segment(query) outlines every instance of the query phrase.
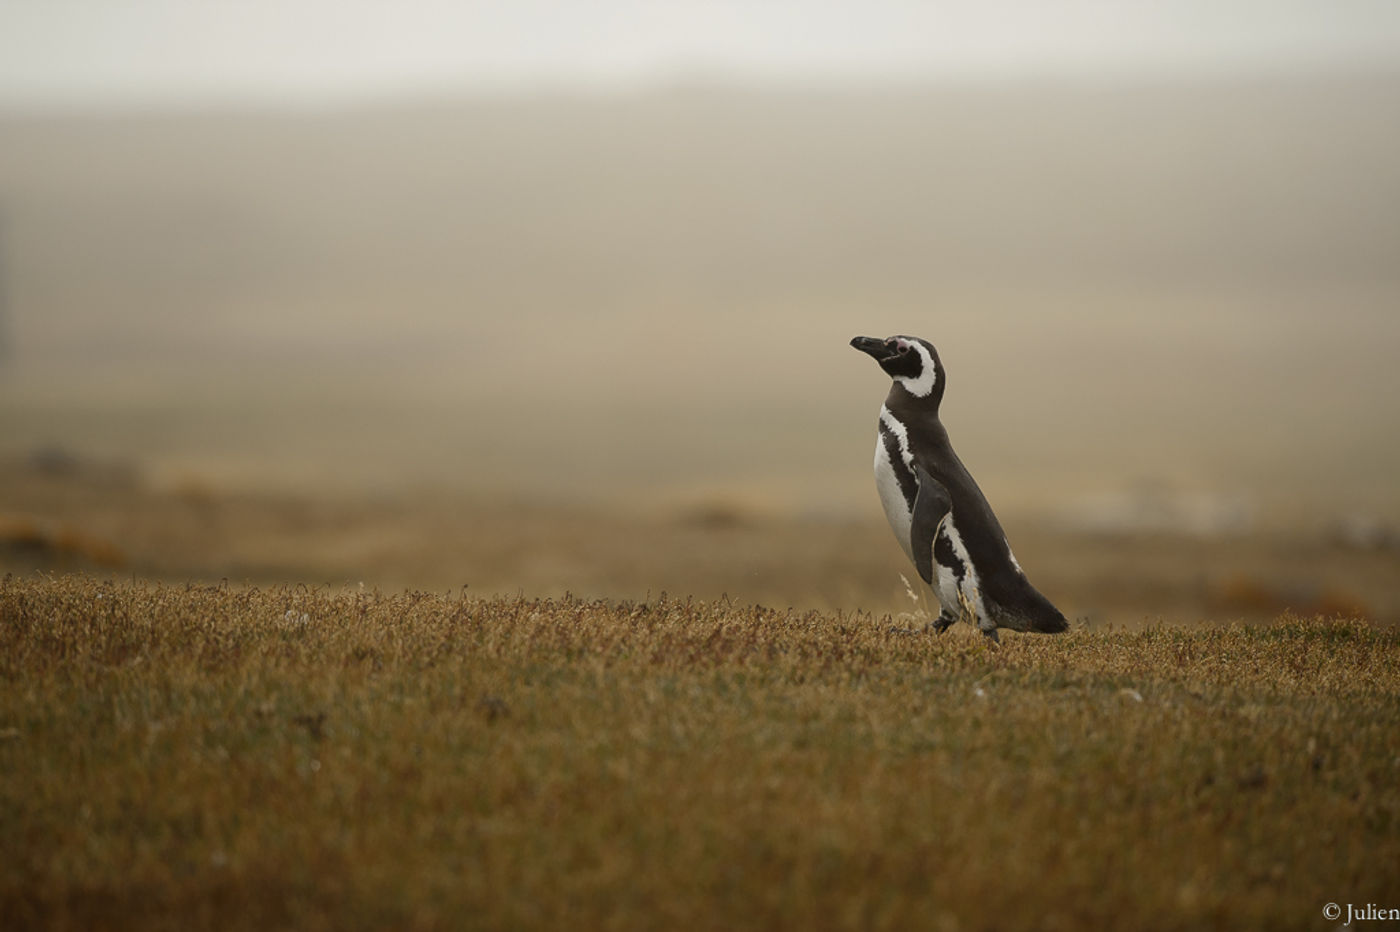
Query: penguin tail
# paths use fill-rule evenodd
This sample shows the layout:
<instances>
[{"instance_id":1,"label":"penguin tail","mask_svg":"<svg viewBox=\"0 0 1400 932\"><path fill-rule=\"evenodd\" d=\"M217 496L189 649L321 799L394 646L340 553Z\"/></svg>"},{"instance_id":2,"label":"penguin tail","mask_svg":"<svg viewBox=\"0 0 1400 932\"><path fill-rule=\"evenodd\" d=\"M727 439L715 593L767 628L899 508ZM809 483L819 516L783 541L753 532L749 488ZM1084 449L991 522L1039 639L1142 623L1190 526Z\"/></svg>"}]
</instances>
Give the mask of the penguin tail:
<instances>
[{"instance_id":1,"label":"penguin tail","mask_svg":"<svg viewBox=\"0 0 1400 932\"><path fill-rule=\"evenodd\" d=\"M1050 611L1041 614L1033 621L1032 630L1039 633L1053 634L1066 632L1069 627L1067 620L1060 612L1052 607Z\"/></svg>"},{"instance_id":2,"label":"penguin tail","mask_svg":"<svg viewBox=\"0 0 1400 932\"><path fill-rule=\"evenodd\" d=\"M999 627L1017 631L1052 634L1066 632L1069 626L1065 616L1044 596L1027 583L1017 593L1012 607L1003 602L993 608L993 617Z\"/></svg>"},{"instance_id":3,"label":"penguin tail","mask_svg":"<svg viewBox=\"0 0 1400 932\"><path fill-rule=\"evenodd\" d=\"M1037 591L1032 589L1033 596L1027 614L1029 623L1029 630L1039 633L1053 634L1067 631L1069 626L1065 617L1050 601Z\"/></svg>"}]
</instances>

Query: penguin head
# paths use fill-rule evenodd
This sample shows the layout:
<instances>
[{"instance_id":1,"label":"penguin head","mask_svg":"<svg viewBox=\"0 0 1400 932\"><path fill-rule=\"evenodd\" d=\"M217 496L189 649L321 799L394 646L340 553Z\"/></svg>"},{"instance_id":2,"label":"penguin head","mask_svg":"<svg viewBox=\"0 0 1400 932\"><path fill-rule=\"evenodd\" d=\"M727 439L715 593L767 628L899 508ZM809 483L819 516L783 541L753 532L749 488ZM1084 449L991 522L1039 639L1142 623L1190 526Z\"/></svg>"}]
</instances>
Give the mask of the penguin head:
<instances>
[{"instance_id":1,"label":"penguin head","mask_svg":"<svg viewBox=\"0 0 1400 932\"><path fill-rule=\"evenodd\" d=\"M935 348L928 341L915 337L896 335L883 340L870 337L855 337L849 345L872 356L886 373L908 393L918 398L929 398L935 403L941 399L944 386L944 370Z\"/></svg>"}]
</instances>

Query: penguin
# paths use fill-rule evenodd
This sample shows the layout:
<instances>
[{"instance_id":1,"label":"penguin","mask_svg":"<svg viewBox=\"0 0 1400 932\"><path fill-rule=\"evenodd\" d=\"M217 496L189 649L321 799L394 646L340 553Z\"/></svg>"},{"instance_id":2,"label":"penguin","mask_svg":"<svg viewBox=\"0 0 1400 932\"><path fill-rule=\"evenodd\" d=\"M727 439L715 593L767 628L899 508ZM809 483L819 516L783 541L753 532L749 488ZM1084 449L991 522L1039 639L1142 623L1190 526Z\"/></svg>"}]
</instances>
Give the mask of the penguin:
<instances>
[{"instance_id":1,"label":"penguin","mask_svg":"<svg viewBox=\"0 0 1400 932\"><path fill-rule=\"evenodd\" d=\"M1032 585L1014 556L1003 529L980 489L954 451L938 414L946 383L946 374L935 347L925 340L904 335L886 338L854 337L849 345L873 357L894 382L879 414L874 467L877 490L891 528L923 580L934 590L942 609L939 618L930 626L940 634L959 619L974 624L987 638L999 643L998 628L1027 632L1056 633L1067 630L1066 618Z\"/></svg>"}]
</instances>

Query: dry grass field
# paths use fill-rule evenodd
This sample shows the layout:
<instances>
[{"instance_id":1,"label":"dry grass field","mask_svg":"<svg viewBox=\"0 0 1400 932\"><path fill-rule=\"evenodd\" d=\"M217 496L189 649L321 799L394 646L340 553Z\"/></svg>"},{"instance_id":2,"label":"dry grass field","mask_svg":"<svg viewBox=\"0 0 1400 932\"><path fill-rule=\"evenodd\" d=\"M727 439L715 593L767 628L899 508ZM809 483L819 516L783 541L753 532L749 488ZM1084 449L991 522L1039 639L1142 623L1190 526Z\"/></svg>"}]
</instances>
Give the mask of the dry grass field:
<instances>
[{"instance_id":1,"label":"dry grass field","mask_svg":"<svg viewBox=\"0 0 1400 932\"><path fill-rule=\"evenodd\" d=\"M406 592L108 582L97 576L29 574L0 581L0 909L6 928L524 928L695 929L1325 928L1325 903L1397 905L1400 827L1400 632L1362 622L1282 617L1275 622L1007 637L999 650L962 628L939 638L892 633L888 616L769 609L656 595L644 602L472 597Z\"/></svg>"}]
</instances>

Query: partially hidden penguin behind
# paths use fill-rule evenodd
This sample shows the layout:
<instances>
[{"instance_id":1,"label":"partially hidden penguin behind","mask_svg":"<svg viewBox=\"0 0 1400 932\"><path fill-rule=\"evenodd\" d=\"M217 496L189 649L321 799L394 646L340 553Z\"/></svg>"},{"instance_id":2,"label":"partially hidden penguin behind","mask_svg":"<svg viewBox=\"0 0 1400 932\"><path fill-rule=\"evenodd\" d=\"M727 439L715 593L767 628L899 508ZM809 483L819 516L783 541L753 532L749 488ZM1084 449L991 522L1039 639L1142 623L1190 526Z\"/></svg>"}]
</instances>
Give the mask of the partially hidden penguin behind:
<instances>
[{"instance_id":1,"label":"partially hidden penguin behind","mask_svg":"<svg viewBox=\"0 0 1400 932\"><path fill-rule=\"evenodd\" d=\"M874 358L894 382L880 411L874 469L879 496L892 530L924 581L933 589L941 605L940 617L929 626L940 634L959 619L974 624L991 640L999 643L998 628L1051 634L1067 630L1066 618L1030 583L1013 554L1003 529L983 494L954 451L938 414L947 379L936 349L927 340L905 336L885 338L855 337L850 345Z\"/></svg>"}]
</instances>

